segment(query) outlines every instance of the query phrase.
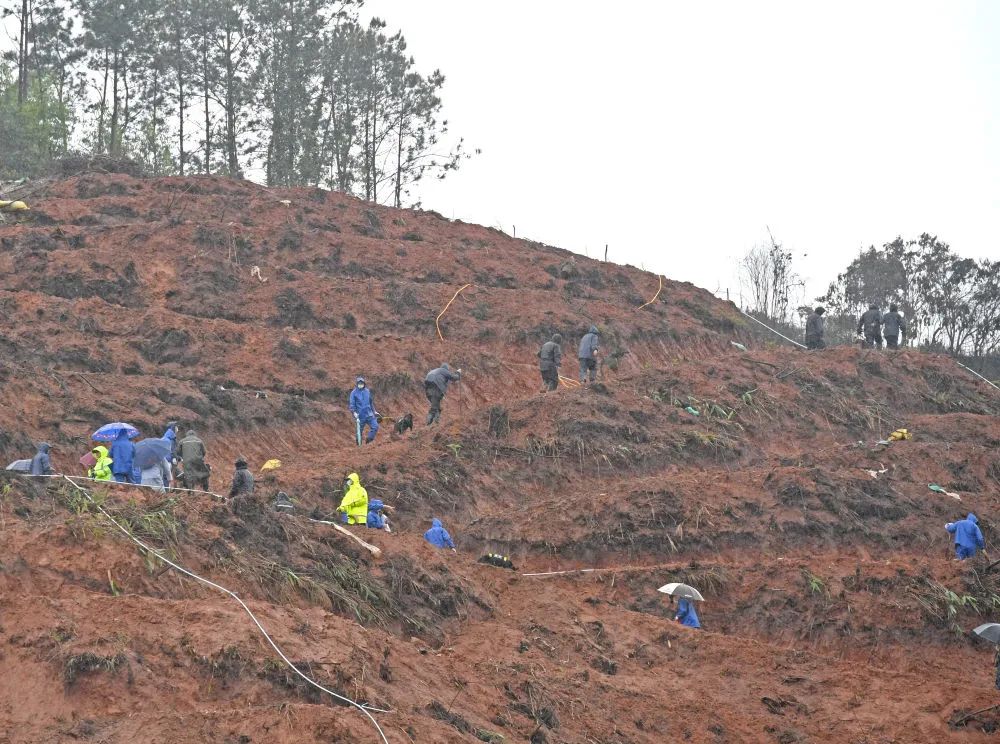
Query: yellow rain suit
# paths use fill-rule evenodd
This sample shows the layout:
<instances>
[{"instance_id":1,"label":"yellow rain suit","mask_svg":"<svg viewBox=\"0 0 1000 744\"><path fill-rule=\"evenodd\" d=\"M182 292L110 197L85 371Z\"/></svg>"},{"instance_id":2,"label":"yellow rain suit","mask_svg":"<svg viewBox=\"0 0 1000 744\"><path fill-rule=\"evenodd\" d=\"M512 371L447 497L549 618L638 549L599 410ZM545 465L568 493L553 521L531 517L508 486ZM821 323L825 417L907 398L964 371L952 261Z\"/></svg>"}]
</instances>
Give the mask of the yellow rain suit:
<instances>
[{"instance_id":1,"label":"yellow rain suit","mask_svg":"<svg viewBox=\"0 0 1000 744\"><path fill-rule=\"evenodd\" d=\"M347 477L350 484L343 498L338 510L346 515L348 524L367 524L368 510L368 495L366 490L361 486L359 477L357 473L352 473Z\"/></svg>"},{"instance_id":2,"label":"yellow rain suit","mask_svg":"<svg viewBox=\"0 0 1000 744\"><path fill-rule=\"evenodd\" d=\"M95 465L88 471L88 477L92 478L98 481L108 481L112 480L112 472L111 467L113 460L109 456L108 448L99 445L92 449L92 454L96 461Z\"/></svg>"}]
</instances>

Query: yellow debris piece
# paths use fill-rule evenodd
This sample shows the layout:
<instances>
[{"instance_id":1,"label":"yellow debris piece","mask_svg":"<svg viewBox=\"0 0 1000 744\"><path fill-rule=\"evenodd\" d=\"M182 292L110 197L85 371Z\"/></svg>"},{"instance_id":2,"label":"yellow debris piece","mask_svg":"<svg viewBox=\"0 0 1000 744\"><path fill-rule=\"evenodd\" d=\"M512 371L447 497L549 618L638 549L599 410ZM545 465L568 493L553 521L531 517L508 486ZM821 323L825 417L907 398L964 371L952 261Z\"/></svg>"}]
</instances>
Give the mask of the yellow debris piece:
<instances>
[{"instance_id":1,"label":"yellow debris piece","mask_svg":"<svg viewBox=\"0 0 1000 744\"><path fill-rule=\"evenodd\" d=\"M888 440L891 441L897 441L908 440L912 439L912 435L904 427L895 431L889 435Z\"/></svg>"},{"instance_id":2,"label":"yellow debris piece","mask_svg":"<svg viewBox=\"0 0 1000 744\"><path fill-rule=\"evenodd\" d=\"M271 459L266 461L261 468L261 472L269 471L278 469L283 465L279 459Z\"/></svg>"},{"instance_id":3,"label":"yellow debris piece","mask_svg":"<svg viewBox=\"0 0 1000 744\"><path fill-rule=\"evenodd\" d=\"M0 209L7 211L27 211L30 209L24 201L8 201L0 200Z\"/></svg>"}]
</instances>

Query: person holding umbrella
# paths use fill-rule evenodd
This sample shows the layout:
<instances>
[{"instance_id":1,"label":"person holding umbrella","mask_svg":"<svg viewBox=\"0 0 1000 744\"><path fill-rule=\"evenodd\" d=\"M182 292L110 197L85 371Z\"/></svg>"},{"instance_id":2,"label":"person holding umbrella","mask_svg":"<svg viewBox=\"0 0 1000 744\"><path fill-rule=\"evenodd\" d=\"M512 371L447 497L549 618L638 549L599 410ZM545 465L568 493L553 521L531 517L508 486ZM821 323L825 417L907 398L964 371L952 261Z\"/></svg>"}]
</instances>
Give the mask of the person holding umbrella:
<instances>
[{"instance_id":1,"label":"person holding umbrella","mask_svg":"<svg viewBox=\"0 0 1000 744\"><path fill-rule=\"evenodd\" d=\"M112 474L115 481L122 483L133 483L133 465L135 446L131 441L126 430L122 429L112 445L110 453L112 460Z\"/></svg>"},{"instance_id":2,"label":"person holding umbrella","mask_svg":"<svg viewBox=\"0 0 1000 744\"><path fill-rule=\"evenodd\" d=\"M675 621L688 627L697 628L702 627L693 603L695 601L703 601L703 597L697 589L688 585L680 583L669 583L658 589L659 592L667 594L671 597L671 606L675 597L679 598L678 607L674 617Z\"/></svg>"},{"instance_id":3,"label":"person holding umbrella","mask_svg":"<svg viewBox=\"0 0 1000 744\"><path fill-rule=\"evenodd\" d=\"M112 442L109 454L112 462L111 470L113 479L118 482L127 483L139 483L133 471L135 448L131 440L139 436L137 428L130 424L122 422L115 422L103 425L90 436L92 440L98 442Z\"/></svg>"},{"instance_id":4,"label":"person holding umbrella","mask_svg":"<svg viewBox=\"0 0 1000 744\"><path fill-rule=\"evenodd\" d=\"M164 492L171 482L167 460L171 452L172 444L169 440L162 438L147 438L135 444L134 461L134 467L140 470L140 484L153 488L159 492Z\"/></svg>"}]
</instances>

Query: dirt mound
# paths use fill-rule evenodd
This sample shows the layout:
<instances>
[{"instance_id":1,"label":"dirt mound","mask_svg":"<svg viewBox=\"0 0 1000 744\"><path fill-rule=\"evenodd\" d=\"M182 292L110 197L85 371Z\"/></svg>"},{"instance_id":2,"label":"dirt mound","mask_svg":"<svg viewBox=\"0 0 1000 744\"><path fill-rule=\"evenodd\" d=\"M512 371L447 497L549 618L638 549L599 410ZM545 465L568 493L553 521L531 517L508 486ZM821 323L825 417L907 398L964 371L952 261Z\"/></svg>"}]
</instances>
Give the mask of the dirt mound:
<instances>
[{"instance_id":1,"label":"dirt mound","mask_svg":"<svg viewBox=\"0 0 1000 744\"><path fill-rule=\"evenodd\" d=\"M240 595L299 669L337 693L370 706L391 742L806 742L958 741L996 725L988 713L965 719L994 700L992 655L966 632L1000 608L1000 572L983 559L954 563L943 523L975 510L989 544L998 536L1000 396L941 356L842 349L810 354L767 346L733 307L694 287L667 281L656 303L657 277L422 212L396 211L319 190L271 190L223 178L153 179L89 174L33 186L31 220L0 229L0 458L28 457L36 440L52 442L56 467L70 473L99 423L126 419L154 437L169 419L198 430L209 447L214 490L225 490L231 460L243 453L254 470L274 456L282 468L258 477L258 499L234 505L199 496L99 487L87 496L64 480L0 479L0 627L5 675L0 676L3 741L377 741L375 729L361 714L313 687L282 662L234 599L171 569L164 557ZM534 355L552 332L564 334L565 376L575 378L574 344L592 322L600 326L604 355L599 384L542 394ZM333 516L344 474L354 470L371 493L395 507L392 534L353 528L383 552L377 557L321 522ZM416 430L398 437L387 419L375 447L356 448L346 401L355 374L365 374L386 417L414 413ZM466 372L447 394L441 426L423 428L423 374L446 360ZM678 626L658 586L671 579L693 583L705 593L701 632ZM420 537L435 515L453 532L460 552L436 551ZM269 501L280 488L293 496L295 513L277 514ZM515 572L477 562L488 551L511 556ZM899 426L914 432L912 441L877 444ZM141 549L108 520L154 549ZM962 500L927 489L934 482Z\"/></svg>"}]
</instances>

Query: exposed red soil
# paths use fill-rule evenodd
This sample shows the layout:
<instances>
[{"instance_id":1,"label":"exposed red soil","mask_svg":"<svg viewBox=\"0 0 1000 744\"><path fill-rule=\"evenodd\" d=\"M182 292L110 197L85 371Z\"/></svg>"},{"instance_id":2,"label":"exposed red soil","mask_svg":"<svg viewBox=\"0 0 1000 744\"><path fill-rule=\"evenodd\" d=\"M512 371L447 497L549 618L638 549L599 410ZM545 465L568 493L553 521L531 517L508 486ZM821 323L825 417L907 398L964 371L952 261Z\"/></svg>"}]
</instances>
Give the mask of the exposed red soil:
<instances>
[{"instance_id":1,"label":"exposed red soil","mask_svg":"<svg viewBox=\"0 0 1000 744\"><path fill-rule=\"evenodd\" d=\"M659 301L638 311L657 289L656 277L425 213L390 210L326 191L270 190L224 179L138 179L92 174L34 187L32 221L0 228L0 458L28 457L34 440L51 441L57 467L71 473L91 431L106 420L126 419L155 436L171 418L202 433L215 467L213 489L224 491L235 455L246 454L254 469L273 456L284 466L259 481L260 501L237 513L205 496L164 499L137 489L94 490L109 511L170 558L243 596L292 659L324 685L389 712L375 714L390 742L925 742L986 740L997 719L986 717L956 728L949 721L994 702L992 649L967 634L1000 611L1000 572L985 561L953 562L944 523L974 509L992 545L1000 493L1000 395L941 356L839 349L810 354L771 346L729 305L690 285L667 282ZM375 742L370 722L295 679L233 600L180 575L136 548L67 483L0 478L0 742ZM384 551L378 559L306 516L333 511L343 474L357 469L370 492L396 507L392 535L354 528ZM541 394L534 353L552 331L564 333L567 377L574 377L574 344L590 322L600 324L608 356L599 386ZM368 375L384 414L414 413L417 429L401 439L386 425L375 446L356 449L345 398L357 373ZM422 374L445 359L467 373L448 395L440 428L423 428ZM701 632L677 626L656 586L685 579L705 592ZM435 551L420 538L432 515L442 517L460 545L458 554ZM276 515L265 504L280 487L296 498L296 515ZM516 573L475 563L492 550L512 556ZM874 443L902 425L916 437L884 448ZM599 572L530 578L523 573L595 567ZM433 321L456 290L471 282L441 321L442 342ZM928 482L961 493L962 503L928 490Z\"/></svg>"}]
</instances>

